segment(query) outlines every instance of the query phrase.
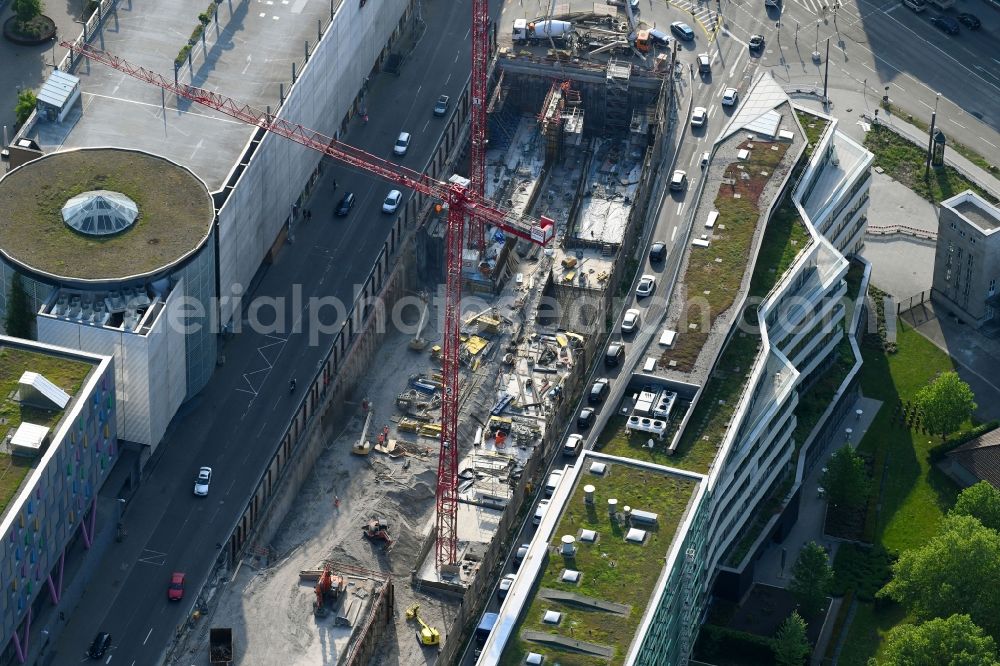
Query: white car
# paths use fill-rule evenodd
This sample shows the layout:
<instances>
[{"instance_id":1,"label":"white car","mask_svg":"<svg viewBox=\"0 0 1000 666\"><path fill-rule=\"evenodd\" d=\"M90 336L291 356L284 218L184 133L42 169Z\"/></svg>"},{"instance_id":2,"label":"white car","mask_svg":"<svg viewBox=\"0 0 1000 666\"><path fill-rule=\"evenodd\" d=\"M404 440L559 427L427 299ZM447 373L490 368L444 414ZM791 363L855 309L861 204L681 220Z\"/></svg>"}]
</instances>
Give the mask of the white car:
<instances>
[{"instance_id":1,"label":"white car","mask_svg":"<svg viewBox=\"0 0 1000 666\"><path fill-rule=\"evenodd\" d=\"M636 290L636 294L637 298L640 298L648 296L652 293L655 288L655 277L651 275L643 275L640 280Z\"/></svg>"},{"instance_id":2,"label":"white car","mask_svg":"<svg viewBox=\"0 0 1000 666\"><path fill-rule=\"evenodd\" d=\"M686 172L682 170L675 170L672 175L669 187L671 191L682 191L686 185Z\"/></svg>"},{"instance_id":3,"label":"white car","mask_svg":"<svg viewBox=\"0 0 1000 666\"><path fill-rule=\"evenodd\" d=\"M398 137L393 149L394 154L398 156L403 156L406 154L412 136L406 132L401 132Z\"/></svg>"},{"instance_id":4,"label":"white car","mask_svg":"<svg viewBox=\"0 0 1000 666\"><path fill-rule=\"evenodd\" d=\"M707 121L707 108L698 106L693 109L691 119L691 127L701 127L705 125Z\"/></svg>"},{"instance_id":5,"label":"white car","mask_svg":"<svg viewBox=\"0 0 1000 666\"><path fill-rule=\"evenodd\" d=\"M533 519L533 524L537 526L540 524L541 520L545 513L550 502L550 499L542 499L539 503L534 514Z\"/></svg>"},{"instance_id":6,"label":"white car","mask_svg":"<svg viewBox=\"0 0 1000 666\"><path fill-rule=\"evenodd\" d=\"M737 104L738 100L738 92L736 88L729 87L725 89L723 93L722 100L722 105L727 106L733 106Z\"/></svg>"},{"instance_id":7,"label":"white car","mask_svg":"<svg viewBox=\"0 0 1000 666\"><path fill-rule=\"evenodd\" d=\"M640 317L640 310L633 308L626 311L621 326L621 332L625 334L634 332L638 328Z\"/></svg>"},{"instance_id":8,"label":"white car","mask_svg":"<svg viewBox=\"0 0 1000 666\"><path fill-rule=\"evenodd\" d=\"M209 489L212 473L212 468L204 466L199 469L199 472L195 482L193 491L196 496L207 496Z\"/></svg>"},{"instance_id":9,"label":"white car","mask_svg":"<svg viewBox=\"0 0 1000 666\"><path fill-rule=\"evenodd\" d=\"M704 168L708 166L710 161L711 156L710 151L706 151L702 153L700 160L701 167Z\"/></svg>"},{"instance_id":10,"label":"white car","mask_svg":"<svg viewBox=\"0 0 1000 666\"><path fill-rule=\"evenodd\" d=\"M512 573L505 574L500 581L498 589L498 598L502 600L506 597L516 578L516 574Z\"/></svg>"},{"instance_id":11,"label":"white car","mask_svg":"<svg viewBox=\"0 0 1000 666\"><path fill-rule=\"evenodd\" d=\"M529 551L530 544L521 544L515 554L514 560L514 564L515 568L519 568L521 563L524 559Z\"/></svg>"},{"instance_id":12,"label":"white car","mask_svg":"<svg viewBox=\"0 0 1000 666\"><path fill-rule=\"evenodd\" d=\"M396 212L396 211L399 206L402 196L401 191L393 189L389 192L382 206L382 212L391 214Z\"/></svg>"}]
</instances>

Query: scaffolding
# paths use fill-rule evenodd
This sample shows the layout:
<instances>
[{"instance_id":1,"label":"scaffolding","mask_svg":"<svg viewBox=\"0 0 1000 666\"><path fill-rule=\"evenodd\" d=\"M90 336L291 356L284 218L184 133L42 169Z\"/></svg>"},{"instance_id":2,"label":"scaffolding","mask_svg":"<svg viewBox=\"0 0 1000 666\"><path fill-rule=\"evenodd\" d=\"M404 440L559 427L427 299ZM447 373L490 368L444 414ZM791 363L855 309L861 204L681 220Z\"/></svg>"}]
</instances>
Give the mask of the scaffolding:
<instances>
[{"instance_id":1,"label":"scaffolding","mask_svg":"<svg viewBox=\"0 0 1000 666\"><path fill-rule=\"evenodd\" d=\"M615 132L626 132L629 126L630 118L628 114L631 67L629 63L611 59L608 63L606 71L605 120L605 135Z\"/></svg>"}]
</instances>

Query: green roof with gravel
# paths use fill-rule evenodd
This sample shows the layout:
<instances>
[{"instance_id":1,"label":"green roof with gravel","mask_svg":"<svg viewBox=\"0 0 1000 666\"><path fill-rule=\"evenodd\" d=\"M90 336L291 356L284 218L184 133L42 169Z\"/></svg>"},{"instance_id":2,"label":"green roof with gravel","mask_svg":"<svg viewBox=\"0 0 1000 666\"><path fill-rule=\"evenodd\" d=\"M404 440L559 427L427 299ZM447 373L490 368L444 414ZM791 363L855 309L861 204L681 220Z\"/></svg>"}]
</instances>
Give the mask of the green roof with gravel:
<instances>
[{"instance_id":1,"label":"green roof with gravel","mask_svg":"<svg viewBox=\"0 0 1000 666\"><path fill-rule=\"evenodd\" d=\"M69 151L47 155L8 173L0 182L0 250L9 258L35 271L65 278L88 280L118 279L152 273L172 264L202 245L210 232L214 218L214 205L206 186L187 169L160 157L137 151L104 148ZM136 203L140 215L135 224L119 234L105 237L84 235L66 226L61 215L62 206L72 197L91 190L109 190L126 195Z\"/></svg>"},{"instance_id":2,"label":"green roof with gravel","mask_svg":"<svg viewBox=\"0 0 1000 666\"><path fill-rule=\"evenodd\" d=\"M580 462L585 465L567 502L551 539L547 562L533 591L533 596L506 646L501 661L502 666L521 664L529 651L546 655L545 663L558 663L564 666L588 666L622 664L653 592L678 529L699 482L695 479L652 467L638 465L624 459L618 461L593 458L597 462L605 462L609 466L603 477L589 473L590 459ZM628 527L610 518L606 507L608 498L617 498L619 510L625 506L658 514L657 525L646 527L646 540L639 545L624 540ZM544 640L525 640L525 635L549 635L556 641L579 641L608 650L610 656L588 654L586 649L565 649ZM568 559L558 552L562 535L578 536L576 555ZM541 619L548 609L562 612L559 625L545 624ZM561 582L560 577L565 569L577 570L582 574L578 583ZM579 540L580 530L595 530L599 536L594 544ZM584 500L584 486L595 486L595 504L589 507ZM553 599L567 593L577 595L579 600L574 602ZM594 608L592 599L609 609Z\"/></svg>"}]
</instances>

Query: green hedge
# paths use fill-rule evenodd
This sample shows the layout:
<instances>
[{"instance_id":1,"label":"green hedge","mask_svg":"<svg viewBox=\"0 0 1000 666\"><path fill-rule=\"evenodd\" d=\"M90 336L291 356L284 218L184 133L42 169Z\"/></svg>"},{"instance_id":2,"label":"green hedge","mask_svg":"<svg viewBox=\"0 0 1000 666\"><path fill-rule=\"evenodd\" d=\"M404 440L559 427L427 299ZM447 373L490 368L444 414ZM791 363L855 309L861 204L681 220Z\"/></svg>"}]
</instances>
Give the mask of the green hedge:
<instances>
[{"instance_id":1,"label":"green hedge","mask_svg":"<svg viewBox=\"0 0 1000 666\"><path fill-rule=\"evenodd\" d=\"M772 639L754 634L712 624L704 624L700 630L695 647L696 658L701 659L727 658L738 659L744 663L772 664L776 662Z\"/></svg>"},{"instance_id":2,"label":"green hedge","mask_svg":"<svg viewBox=\"0 0 1000 666\"><path fill-rule=\"evenodd\" d=\"M839 635L847 629L845 625L850 608L854 601L855 595L853 590L848 590L843 597L841 604L833 624L827 645L825 656L829 663L833 663L833 661L839 641Z\"/></svg>"},{"instance_id":3,"label":"green hedge","mask_svg":"<svg viewBox=\"0 0 1000 666\"><path fill-rule=\"evenodd\" d=\"M943 460L946 454L959 446L968 442L988 432L1000 427L1000 421L992 421L977 426L963 433L958 434L942 443L932 447L929 451L929 460L933 463Z\"/></svg>"},{"instance_id":4,"label":"green hedge","mask_svg":"<svg viewBox=\"0 0 1000 666\"><path fill-rule=\"evenodd\" d=\"M855 594L860 601L873 601L875 595L891 577L891 568L894 558L881 546L867 547L845 542L839 547L833 564L834 574L832 593L837 596Z\"/></svg>"}]
</instances>

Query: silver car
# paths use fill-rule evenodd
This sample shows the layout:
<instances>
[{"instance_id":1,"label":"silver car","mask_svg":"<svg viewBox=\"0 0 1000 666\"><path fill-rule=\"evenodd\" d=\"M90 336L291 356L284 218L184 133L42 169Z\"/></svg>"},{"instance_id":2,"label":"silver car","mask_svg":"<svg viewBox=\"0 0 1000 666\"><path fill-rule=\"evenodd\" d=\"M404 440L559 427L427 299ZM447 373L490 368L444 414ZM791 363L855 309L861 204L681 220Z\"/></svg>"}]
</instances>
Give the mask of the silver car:
<instances>
[{"instance_id":1,"label":"silver car","mask_svg":"<svg viewBox=\"0 0 1000 666\"><path fill-rule=\"evenodd\" d=\"M195 482L193 491L196 496L207 496L209 489L212 473L212 467L203 466L199 470L197 478Z\"/></svg>"}]
</instances>

